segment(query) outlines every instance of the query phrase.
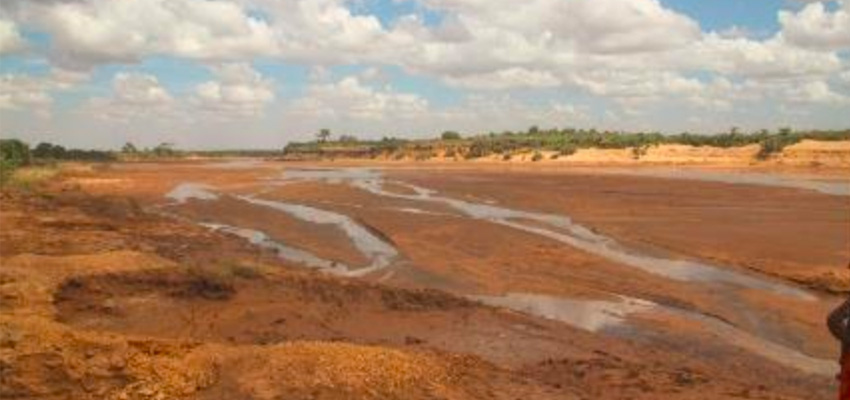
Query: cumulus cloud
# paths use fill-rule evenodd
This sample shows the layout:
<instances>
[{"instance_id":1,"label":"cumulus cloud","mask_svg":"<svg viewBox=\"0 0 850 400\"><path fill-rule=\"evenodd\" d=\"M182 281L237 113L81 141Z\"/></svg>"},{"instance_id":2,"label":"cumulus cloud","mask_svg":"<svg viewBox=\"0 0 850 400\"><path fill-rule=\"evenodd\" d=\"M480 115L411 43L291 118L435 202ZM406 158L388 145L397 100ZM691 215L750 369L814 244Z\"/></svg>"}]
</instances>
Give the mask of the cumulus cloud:
<instances>
[{"instance_id":1,"label":"cumulus cloud","mask_svg":"<svg viewBox=\"0 0 850 400\"><path fill-rule=\"evenodd\" d=\"M135 64L156 56L191 60L211 69L213 78L181 93L169 93L154 76L128 72L115 76L111 95L87 102L90 113L125 120L141 115L172 117L177 114L226 119L255 119L277 103L274 82L250 67L255 58L283 64L303 64L312 68L302 97L284 103L287 118L330 118L340 121L356 121L362 128L402 119L406 127L458 123L476 127L524 125L540 121L587 120L588 111L580 106L514 96L521 90L574 95L620 106L619 118L647 112L641 107L661 102L692 105L692 110L729 110L744 102L809 104L827 108L847 102L847 58L850 36L850 1L808 2L777 14L781 29L771 34L751 35L746 25L719 32L703 31L696 19L665 6L660 0L396 0L417 3L409 15L370 15L368 7L353 9L360 2L348 0L8 0L0 2L0 55L20 50L24 43L20 30L47 33L50 45L33 49L55 66L84 72L105 64ZM48 110L57 82L22 76L4 77L0 107L23 109L27 103ZM403 72L456 88L450 92L462 104L449 108L434 107L422 94L399 92L390 85ZM334 80L335 65L367 67L362 73ZM422 10L440 17L426 22Z\"/></svg>"},{"instance_id":2,"label":"cumulus cloud","mask_svg":"<svg viewBox=\"0 0 850 400\"><path fill-rule=\"evenodd\" d=\"M399 119L412 118L423 116L428 110L429 106L428 101L414 94L397 92L389 88L377 89L362 83L357 76L348 76L336 82L315 84L310 87L304 97L292 104L290 110L293 115L311 118L319 117L328 118L379 120L390 118Z\"/></svg>"},{"instance_id":3,"label":"cumulus cloud","mask_svg":"<svg viewBox=\"0 0 850 400\"><path fill-rule=\"evenodd\" d=\"M105 119L123 121L129 121L136 118L154 116L161 118L172 116L176 113L177 102L167 90L163 87L155 76L143 73L122 72L115 75L112 82L112 94L107 97L99 97L91 99L85 108L87 112Z\"/></svg>"},{"instance_id":4,"label":"cumulus cloud","mask_svg":"<svg viewBox=\"0 0 850 400\"><path fill-rule=\"evenodd\" d=\"M277 43L271 28L263 21L250 15L238 4L222 0L199 1L187 0L130 0L126 1L91 0L68 2L37 2L21 8L18 12L24 20L40 26L52 36L55 62L70 67L84 68L103 63L128 63L137 62L146 56L161 54L203 60L227 60L276 53Z\"/></svg>"},{"instance_id":5,"label":"cumulus cloud","mask_svg":"<svg viewBox=\"0 0 850 400\"><path fill-rule=\"evenodd\" d=\"M508 94L495 96L491 95L473 94L466 97L460 104L447 108L434 111L439 125L442 129L458 129L470 132L500 132L506 130L520 130L525 129L532 125L543 125L543 127L577 127L590 126L593 119L585 106L556 101L552 101L533 104L516 98Z\"/></svg>"},{"instance_id":6,"label":"cumulus cloud","mask_svg":"<svg viewBox=\"0 0 850 400\"><path fill-rule=\"evenodd\" d=\"M520 67L511 67L491 72L467 75L458 77L449 76L443 80L453 86L480 89L505 89L517 87L539 88L554 87L560 86L562 81L551 72L547 71L533 70Z\"/></svg>"},{"instance_id":7,"label":"cumulus cloud","mask_svg":"<svg viewBox=\"0 0 850 400\"><path fill-rule=\"evenodd\" d=\"M832 12L828 11L823 2L813 2L803 7L799 12L783 11L779 12L779 21L782 27L782 33L789 42L799 46L824 50L845 50L850 49L850 0L840 0L838 9Z\"/></svg>"},{"instance_id":8,"label":"cumulus cloud","mask_svg":"<svg viewBox=\"0 0 850 400\"><path fill-rule=\"evenodd\" d=\"M799 86L788 87L785 91L783 98L784 100L796 103L820 103L832 105L840 105L848 103L849 98L832 90L826 82L820 81L812 81Z\"/></svg>"},{"instance_id":9,"label":"cumulus cloud","mask_svg":"<svg viewBox=\"0 0 850 400\"><path fill-rule=\"evenodd\" d=\"M12 53L21 50L24 46L25 41L20 34L16 24L13 21L0 17L0 55Z\"/></svg>"},{"instance_id":10,"label":"cumulus cloud","mask_svg":"<svg viewBox=\"0 0 850 400\"><path fill-rule=\"evenodd\" d=\"M781 35L762 41L743 38L726 38L710 32L694 49L690 61L695 61L702 65L720 73L755 78L781 78L813 76L835 73L841 69L842 61L835 53L814 51L790 45Z\"/></svg>"},{"instance_id":11,"label":"cumulus cloud","mask_svg":"<svg viewBox=\"0 0 850 400\"><path fill-rule=\"evenodd\" d=\"M201 111L224 119L257 116L261 114L266 106L274 101L275 97L273 81L265 78L247 63L231 63L213 67L212 70L216 80L206 82L199 85L195 88L194 97L190 100L194 106Z\"/></svg>"},{"instance_id":12,"label":"cumulus cloud","mask_svg":"<svg viewBox=\"0 0 850 400\"><path fill-rule=\"evenodd\" d=\"M125 122L136 121L140 118L151 119L164 119L189 123L210 118L225 120L260 116L263 111L275 98L273 82L265 78L246 63L228 63L211 67L215 79L197 85L190 94L176 95L168 91L154 75L138 72L119 72L112 79L112 91L109 96L92 98L81 110L104 119Z\"/></svg>"},{"instance_id":13,"label":"cumulus cloud","mask_svg":"<svg viewBox=\"0 0 850 400\"><path fill-rule=\"evenodd\" d=\"M59 69L54 69L45 75L11 74L0 75L0 109L7 110L32 111L41 115L47 115L53 103L52 92L71 89L88 79L88 75Z\"/></svg>"}]
</instances>

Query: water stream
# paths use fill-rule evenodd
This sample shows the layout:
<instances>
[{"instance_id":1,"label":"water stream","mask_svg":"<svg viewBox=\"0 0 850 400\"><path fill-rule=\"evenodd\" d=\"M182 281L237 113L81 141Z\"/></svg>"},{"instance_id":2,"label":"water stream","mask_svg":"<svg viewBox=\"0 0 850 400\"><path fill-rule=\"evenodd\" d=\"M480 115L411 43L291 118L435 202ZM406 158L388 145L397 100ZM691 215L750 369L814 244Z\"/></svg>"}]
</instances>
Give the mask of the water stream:
<instances>
[{"instance_id":1,"label":"water stream","mask_svg":"<svg viewBox=\"0 0 850 400\"><path fill-rule=\"evenodd\" d=\"M321 269L337 275L348 276L357 276L353 274L360 270L353 270L345 264L321 258L310 252L300 249L285 245L279 242L272 240L268 235L261 231L216 223L208 223L204 222L199 224L216 231L220 231L240 237L259 247L273 250L280 258L301 264L311 268Z\"/></svg>"},{"instance_id":2,"label":"water stream","mask_svg":"<svg viewBox=\"0 0 850 400\"><path fill-rule=\"evenodd\" d=\"M326 260L304 250L282 244L271 239L268 235L261 231L206 221L200 223L210 228L233 234L248 240L253 244L274 250L281 258L315 268L319 268L340 275L360 277L385 268L391 265L398 255L397 249L345 215L305 205L261 199L253 196L236 195L232 198L254 205L271 208L306 222L331 225L340 230L346 235L358 251L371 261L368 266L355 268L337 262ZM174 200L176 204L182 204L192 199L204 201L217 200L220 196L212 186L188 182L180 184L166 194L167 198Z\"/></svg>"},{"instance_id":3,"label":"water stream","mask_svg":"<svg viewBox=\"0 0 850 400\"><path fill-rule=\"evenodd\" d=\"M628 247L609 237L576 223L566 216L518 210L487 204L478 203L437 195L436 191L399 181L392 181L394 185L402 186L412 190L412 194L399 193L383 190L383 178L375 171L357 169L345 170L286 170L283 179L318 180L339 183L345 181L356 187L380 196L415 201L441 203L449 206L467 217L487 221L555 240L621 264L631 266L653 274L680 281L729 284L746 288L768 291L786 296L791 296L806 300L815 300L814 296L804 290L773 279L753 276L738 272L731 268L718 266L680 256L665 257L647 254Z\"/></svg>"}]
</instances>

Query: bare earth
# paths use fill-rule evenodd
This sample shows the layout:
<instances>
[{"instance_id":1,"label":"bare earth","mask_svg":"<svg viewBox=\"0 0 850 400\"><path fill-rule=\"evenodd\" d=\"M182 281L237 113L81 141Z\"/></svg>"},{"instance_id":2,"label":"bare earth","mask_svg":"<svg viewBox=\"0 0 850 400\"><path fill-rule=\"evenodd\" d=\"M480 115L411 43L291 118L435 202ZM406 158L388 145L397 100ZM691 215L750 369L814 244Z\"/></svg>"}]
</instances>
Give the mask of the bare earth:
<instances>
[{"instance_id":1,"label":"bare earth","mask_svg":"<svg viewBox=\"0 0 850 400\"><path fill-rule=\"evenodd\" d=\"M818 176L782 173L783 181L758 177L739 183L741 170L695 169L686 177L647 167L639 171L598 168L506 168L494 165L396 163L345 168L338 163L308 164L236 161L117 165L69 170L39 194L4 193L0 210L0 393L9 398L386 399L434 398L457 399L821 399L833 396L836 346L823 328L824 315L850 287L845 265L850 258L850 196L843 194L849 177L833 172Z\"/></svg>"}]
</instances>

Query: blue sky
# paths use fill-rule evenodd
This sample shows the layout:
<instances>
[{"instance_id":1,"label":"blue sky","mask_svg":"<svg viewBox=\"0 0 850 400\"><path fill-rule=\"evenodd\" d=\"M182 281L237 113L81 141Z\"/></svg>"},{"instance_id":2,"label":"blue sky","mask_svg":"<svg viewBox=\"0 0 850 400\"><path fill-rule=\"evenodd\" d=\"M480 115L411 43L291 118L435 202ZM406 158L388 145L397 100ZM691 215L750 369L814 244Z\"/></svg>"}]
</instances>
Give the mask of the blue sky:
<instances>
[{"instance_id":1,"label":"blue sky","mask_svg":"<svg viewBox=\"0 0 850 400\"><path fill-rule=\"evenodd\" d=\"M156 0L41 2L10 0L0 4L0 135L35 142L49 140L72 146L116 148L129 139L146 146L166 141L193 148L262 148L305 139L321 128L368 138L385 136L426 137L447 129L475 133L526 128L531 125L626 130L720 132L735 126L748 130L789 126L801 129L838 129L850 127L850 1L684 0L530 0L526 2L453 0Z\"/></svg>"}]
</instances>

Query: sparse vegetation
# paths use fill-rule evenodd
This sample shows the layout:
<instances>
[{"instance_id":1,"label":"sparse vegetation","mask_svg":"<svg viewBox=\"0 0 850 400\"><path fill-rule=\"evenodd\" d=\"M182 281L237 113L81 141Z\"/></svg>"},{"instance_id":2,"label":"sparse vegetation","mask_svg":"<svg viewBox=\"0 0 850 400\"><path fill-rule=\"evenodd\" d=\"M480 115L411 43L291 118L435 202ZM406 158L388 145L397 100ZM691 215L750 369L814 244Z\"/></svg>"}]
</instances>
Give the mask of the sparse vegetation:
<instances>
[{"instance_id":1,"label":"sparse vegetation","mask_svg":"<svg viewBox=\"0 0 850 400\"><path fill-rule=\"evenodd\" d=\"M535 162L539 161L543 159L543 154L538 151L536 151L533 155L531 160L534 162Z\"/></svg>"},{"instance_id":2,"label":"sparse vegetation","mask_svg":"<svg viewBox=\"0 0 850 400\"><path fill-rule=\"evenodd\" d=\"M632 148L631 150L633 159L638 160L646 154L648 150L649 145L641 145L633 147Z\"/></svg>"},{"instance_id":3,"label":"sparse vegetation","mask_svg":"<svg viewBox=\"0 0 850 400\"><path fill-rule=\"evenodd\" d=\"M666 144L678 144L692 146L708 146L724 148L758 145L762 148L757 157L764 159L788 146L806 139L826 141L850 140L850 130L796 132L787 127L774 132L763 130L745 134L738 128L732 128L727 132L709 135L684 132L679 134L665 135L658 132L639 132L633 133L602 131L594 129L544 129L533 126L523 132L490 133L463 137L459 132L449 131L441 133L439 139L409 140L386 138L379 141L335 142L292 142L284 150L285 156L318 156L334 153L355 155L363 152L373 158L382 157L392 158L396 152L415 154L420 151L442 152L447 159L462 156L467 159L487 157L496 154L502 155L520 152L535 152L554 151L560 156L570 156L580 149L589 148L614 149L632 149L633 158L639 159L645 155L650 147Z\"/></svg>"},{"instance_id":4,"label":"sparse vegetation","mask_svg":"<svg viewBox=\"0 0 850 400\"><path fill-rule=\"evenodd\" d=\"M30 164L30 155L29 146L25 143L16 139L4 139L0 141L0 185L5 185L14 172L20 167Z\"/></svg>"},{"instance_id":5,"label":"sparse vegetation","mask_svg":"<svg viewBox=\"0 0 850 400\"><path fill-rule=\"evenodd\" d=\"M446 131L441 134L441 139L444 140L458 140L462 139L461 135L457 132L453 131Z\"/></svg>"}]
</instances>

